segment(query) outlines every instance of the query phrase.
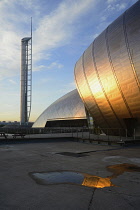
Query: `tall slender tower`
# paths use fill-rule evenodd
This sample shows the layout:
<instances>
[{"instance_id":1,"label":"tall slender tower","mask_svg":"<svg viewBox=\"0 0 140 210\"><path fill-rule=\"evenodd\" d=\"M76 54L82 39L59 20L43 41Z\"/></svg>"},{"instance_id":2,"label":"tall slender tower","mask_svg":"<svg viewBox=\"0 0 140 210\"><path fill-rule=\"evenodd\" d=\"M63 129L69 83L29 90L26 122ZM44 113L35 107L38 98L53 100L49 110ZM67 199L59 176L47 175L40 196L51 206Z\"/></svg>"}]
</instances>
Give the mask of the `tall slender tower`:
<instances>
[{"instance_id":1,"label":"tall slender tower","mask_svg":"<svg viewBox=\"0 0 140 210\"><path fill-rule=\"evenodd\" d=\"M31 35L30 37L26 37L21 40L21 85L21 91L20 108L20 124L23 125L28 124L29 119L31 111L31 107L32 91L32 18L31 20Z\"/></svg>"}]
</instances>

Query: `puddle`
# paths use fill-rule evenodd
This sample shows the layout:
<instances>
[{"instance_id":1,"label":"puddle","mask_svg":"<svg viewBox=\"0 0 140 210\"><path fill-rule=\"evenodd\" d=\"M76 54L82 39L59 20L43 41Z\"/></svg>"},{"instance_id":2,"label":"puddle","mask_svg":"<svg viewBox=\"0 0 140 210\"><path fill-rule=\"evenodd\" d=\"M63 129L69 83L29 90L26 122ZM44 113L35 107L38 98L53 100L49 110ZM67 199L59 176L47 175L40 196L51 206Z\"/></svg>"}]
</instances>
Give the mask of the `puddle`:
<instances>
[{"instance_id":1,"label":"puddle","mask_svg":"<svg viewBox=\"0 0 140 210\"><path fill-rule=\"evenodd\" d=\"M106 162L112 162L114 164L118 164L122 162L128 163L127 162L129 163L132 162L138 164L140 163L140 158L129 158L121 156L110 156L103 158L103 161Z\"/></svg>"},{"instance_id":2,"label":"puddle","mask_svg":"<svg viewBox=\"0 0 140 210\"><path fill-rule=\"evenodd\" d=\"M45 185L49 185L66 184L70 184L79 185L96 188L101 188L115 186L112 182L111 179L117 178L117 177L125 172L140 172L140 167L136 166L136 165L124 163L124 164L113 165L109 166L106 167L107 170L112 173L112 175L108 177L104 178L103 177L95 176L90 174L77 172L71 171L64 171L44 172L33 172L29 173L30 177L38 184Z\"/></svg>"},{"instance_id":3,"label":"puddle","mask_svg":"<svg viewBox=\"0 0 140 210\"><path fill-rule=\"evenodd\" d=\"M100 188L114 186L110 180L110 178L104 178L84 173L68 171L59 171L55 172L44 172L36 173L38 172L33 173L29 173L29 174L33 180L35 180L37 184L47 185L66 184L70 184L81 185L89 187Z\"/></svg>"},{"instance_id":4,"label":"puddle","mask_svg":"<svg viewBox=\"0 0 140 210\"><path fill-rule=\"evenodd\" d=\"M130 160L131 162L140 163L140 158L130 158Z\"/></svg>"},{"instance_id":5,"label":"puddle","mask_svg":"<svg viewBox=\"0 0 140 210\"><path fill-rule=\"evenodd\" d=\"M136 165L132 164L125 163L123 164L119 164L115 165L107 166L107 170L113 174L110 176L111 179L115 178L120 175L121 175L125 172L140 172L140 167Z\"/></svg>"}]
</instances>

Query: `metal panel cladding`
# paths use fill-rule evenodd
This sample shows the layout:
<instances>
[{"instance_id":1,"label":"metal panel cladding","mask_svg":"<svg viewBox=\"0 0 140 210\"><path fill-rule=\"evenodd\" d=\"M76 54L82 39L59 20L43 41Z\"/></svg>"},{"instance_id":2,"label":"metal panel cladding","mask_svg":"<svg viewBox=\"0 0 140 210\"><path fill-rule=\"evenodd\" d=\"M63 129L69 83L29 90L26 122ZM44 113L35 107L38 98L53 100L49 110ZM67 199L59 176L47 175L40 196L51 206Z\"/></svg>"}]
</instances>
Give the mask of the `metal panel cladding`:
<instances>
[{"instance_id":1,"label":"metal panel cladding","mask_svg":"<svg viewBox=\"0 0 140 210\"><path fill-rule=\"evenodd\" d=\"M131 7L104 30L94 41L86 50L81 57L77 62L75 66L75 79L78 91L87 109L94 119L99 126L103 128L126 128L125 119L136 119L140 118L140 1L139 1Z\"/></svg>"},{"instance_id":2,"label":"metal panel cladding","mask_svg":"<svg viewBox=\"0 0 140 210\"><path fill-rule=\"evenodd\" d=\"M45 127L47 121L64 120L82 119L86 119L85 107L79 95L77 90L76 89L68 93L56 101L47 108L38 118L33 125L33 127Z\"/></svg>"}]
</instances>

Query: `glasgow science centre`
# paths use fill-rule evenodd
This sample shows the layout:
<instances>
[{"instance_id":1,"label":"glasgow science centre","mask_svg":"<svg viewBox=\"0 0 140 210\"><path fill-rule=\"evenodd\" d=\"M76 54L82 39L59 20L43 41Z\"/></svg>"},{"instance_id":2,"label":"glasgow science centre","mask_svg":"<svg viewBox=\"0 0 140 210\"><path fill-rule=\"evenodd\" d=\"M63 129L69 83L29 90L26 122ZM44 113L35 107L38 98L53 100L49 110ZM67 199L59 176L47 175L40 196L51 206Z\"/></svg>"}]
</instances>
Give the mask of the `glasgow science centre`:
<instances>
[{"instance_id":1,"label":"glasgow science centre","mask_svg":"<svg viewBox=\"0 0 140 210\"><path fill-rule=\"evenodd\" d=\"M77 89L74 90L68 93L56 101L45 110L38 118L33 125L33 127L48 127L83 126L89 126L90 123L94 122L94 126L98 127L105 132L105 128L109 129L110 134L118 135L118 130L121 129L128 130L128 135L133 135L133 129L140 133L140 0L128 9L103 31L90 45L75 64L74 76Z\"/></svg>"}]
</instances>

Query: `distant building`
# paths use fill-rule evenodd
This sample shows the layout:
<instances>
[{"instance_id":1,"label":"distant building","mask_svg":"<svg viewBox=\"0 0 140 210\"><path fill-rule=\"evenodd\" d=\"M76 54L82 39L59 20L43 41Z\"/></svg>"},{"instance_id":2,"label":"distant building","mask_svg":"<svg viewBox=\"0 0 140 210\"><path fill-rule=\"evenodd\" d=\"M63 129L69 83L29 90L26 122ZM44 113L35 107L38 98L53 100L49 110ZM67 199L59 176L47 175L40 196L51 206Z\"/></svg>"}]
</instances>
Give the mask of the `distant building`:
<instances>
[{"instance_id":1,"label":"distant building","mask_svg":"<svg viewBox=\"0 0 140 210\"><path fill-rule=\"evenodd\" d=\"M84 105L77 91L78 90L73 90L56 101L45 110L39 117L33 125L33 127L80 127L87 126L87 119Z\"/></svg>"}]
</instances>

